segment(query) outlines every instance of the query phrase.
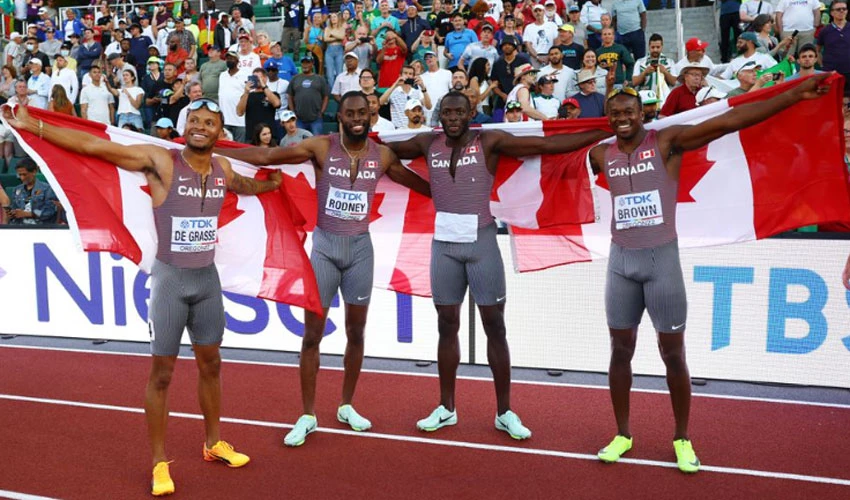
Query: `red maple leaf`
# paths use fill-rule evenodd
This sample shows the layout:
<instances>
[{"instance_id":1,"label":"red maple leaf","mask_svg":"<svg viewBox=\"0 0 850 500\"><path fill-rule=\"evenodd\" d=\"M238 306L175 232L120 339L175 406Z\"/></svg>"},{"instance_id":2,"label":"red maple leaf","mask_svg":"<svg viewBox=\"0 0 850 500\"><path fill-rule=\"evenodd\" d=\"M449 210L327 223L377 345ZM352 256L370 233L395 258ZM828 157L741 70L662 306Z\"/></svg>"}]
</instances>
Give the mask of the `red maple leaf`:
<instances>
[{"instance_id":1,"label":"red maple leaf","mask_svg":"<svg viewBox=\"0 0 850 500\"><path fill-rule=\"evenodd\" d=\"M498 195L497 189L519 169L523 163L522 161L517 158L505 155L501 155L499 161L498 168L494 180L494 186L491 192L490 201L499 202L501 201Z\"/></svg>"},{"instance_id":2,"label":"red maple leaf","mask_svg":"<svg viewBox=\"0 0 850 500\"><path fill-rule=\"evenodd\" d=\"M381 218L380 208L385 197L385 193L381 192L376 192L374 195L371 209L370 214L369 222L371 223Z\"/></svg>"}]
</instances>

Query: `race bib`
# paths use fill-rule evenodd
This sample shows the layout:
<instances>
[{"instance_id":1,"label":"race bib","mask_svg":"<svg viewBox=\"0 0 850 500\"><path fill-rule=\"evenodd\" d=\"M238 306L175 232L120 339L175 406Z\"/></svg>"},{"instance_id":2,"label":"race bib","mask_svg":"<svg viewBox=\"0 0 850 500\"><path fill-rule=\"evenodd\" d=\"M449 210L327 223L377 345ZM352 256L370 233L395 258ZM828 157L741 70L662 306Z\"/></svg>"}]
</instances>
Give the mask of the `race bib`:
<instances>
[{"instance_id":1,"label":"race bib","mask_svg":"<svg viewBox=\"0 0 850 500\"><path fill-rule=\"evenodd\" d=\"M614 197L614 208L615 226L616 230L623 230L638 227L645 227L658 225L664 222L659 190L655 190L638 193L631 193Z\"/></svg>"},{"instance_id":2,"label":"race bib","mask_svg":"<svg viewBox=\"0 0 850 500\"><path fill-rule=\"evenodd\" d=\"M193 253L204 252L213 250L217 239L217 217L172 217L171 246L171 251L177 253Z\"/></svg>"},{"instance_id":3,"label":"race bib","mask_svg":"<svg viewBox=\"0 0 850 500\"><path fill-rule=\"evenodd\" d=\"M478 224L478 215L474 214L459 214L444 212L437 212L435 222L434 239L438 241L464 243L472 243L477 240Z\"/></svg>"},{"instance_id":4,"label":"race bib","mask_svg":"<svg viewBox=\"0 0 850 500\"><path fill-rule=\"evenodd\" d=\"M295 10L290 10L289 12L289 16L293 19L295 19L297 16L297 11Z\"/></svg>"},{"instance_id":5,"label":"race bib","mask_svg":"<svg viewBox=\"0 0 850 500\"><path fill-rule=\"evenodd\" d=\"M369 210L368 193L364 191L353 191L336 188L330 185L325 208L325 214L343 220L351 220L362 221L368 216Z\"/></svg>"}]
</instances>

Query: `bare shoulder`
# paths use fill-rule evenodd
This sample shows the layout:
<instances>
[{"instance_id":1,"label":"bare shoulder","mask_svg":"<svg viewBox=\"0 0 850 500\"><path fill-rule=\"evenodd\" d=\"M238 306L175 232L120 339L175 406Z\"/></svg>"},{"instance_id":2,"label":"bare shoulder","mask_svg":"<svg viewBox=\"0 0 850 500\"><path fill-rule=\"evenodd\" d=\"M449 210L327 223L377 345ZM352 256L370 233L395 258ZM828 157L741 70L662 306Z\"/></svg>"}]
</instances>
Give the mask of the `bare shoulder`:
<instances>
[{"instance_id":1,"label":"bare shoulder","mask_svg":"<svg viewBox=\"0 0 850 500\"><path fill-rule=\"evenodd\" d=\"M173 170L174 162L171 154L171 150L161 146L155 145L133 145L128 147L136 151L142 158L142 163L148 163L143 169L154 172L159 175L170 174Z\"/></svg>"}]
</instances>

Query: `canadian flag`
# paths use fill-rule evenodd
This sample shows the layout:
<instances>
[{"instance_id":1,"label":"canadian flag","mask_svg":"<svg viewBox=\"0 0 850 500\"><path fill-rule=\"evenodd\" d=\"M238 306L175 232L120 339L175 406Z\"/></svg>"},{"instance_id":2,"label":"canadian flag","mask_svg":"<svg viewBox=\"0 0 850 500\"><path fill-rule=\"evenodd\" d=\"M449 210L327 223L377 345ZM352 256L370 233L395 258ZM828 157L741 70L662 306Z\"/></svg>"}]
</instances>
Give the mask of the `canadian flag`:
<instances>
[{"instance_id":1,"label":"canadian flag","mask_svg":"<svg viewBox=\"0 0 850 500\"><path fill-rule=\"evenodd\" d=\"M640 160L645 160L650 158L655 157L655 152L654 148L649 150L643 151L638 154Z\"/></svg>"},{"instance_id":2,"label":"canadian flag","mask_svg":"<svg viewBox=\"0 0 850 500\"><path fill-rule=\"evenodd\" d=\"M225 180L221 178L216 178L215 181L215 186L224 186L225 184Z\"/></svg>"},{"instance_id":3,"label":"canadian flag","mask_svg":"<svg viewBox=\"0 0 850 500\"><path fill-rule=\"evenodd\" d=\"M758 124L714 141L703 148L684 154L681 165L677 212L677 231L681 248L712 246L765 238L778 233L808 225L850 220L850 196L848 192L848 174L844 162L843 120L841 112L843 77L835 75L826 80L831 84L829 93L818 99L801 102ZM599 218L593 223L556 225L538 230L511 227L515 267L519 272L539 270L565 264L607 258L610 246L612 205L605 176L601 175L593 182ZM768 99L802 82L796 80L715 103L648 124L647 128L658 129L676 125L700 123L746 103ZM561 207L556 198L547 198L543 206Z\"/></svg>"}]
</instances>

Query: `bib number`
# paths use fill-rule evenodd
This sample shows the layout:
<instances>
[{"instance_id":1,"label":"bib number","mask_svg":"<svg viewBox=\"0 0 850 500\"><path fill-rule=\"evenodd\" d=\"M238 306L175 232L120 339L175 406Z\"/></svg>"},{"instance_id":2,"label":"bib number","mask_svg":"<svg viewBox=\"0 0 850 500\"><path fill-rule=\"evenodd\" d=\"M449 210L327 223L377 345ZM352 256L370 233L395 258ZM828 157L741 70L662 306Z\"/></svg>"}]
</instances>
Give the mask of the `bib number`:
<instances>
[{"instance_id":1,"label":"bib number","mask_svg":"<svg viewBox=\"0 0 850 500\"><path fill-rule=\"evenodd\" d=\"M368 193L363 191L353 191L336 188L330 185L325 208L325 214L343 220L349 220L362 221L369 215L369 208Z\"/></svg>"},{"instance_id":2,"label":"bib number","mask_svg":"<svg viewBox=\"0 0 850 500\"><path fill-rule=\"evenodd\" d=\"M615 226L616 230L624 230L639 227L646 227L659 225L664 223L662 208L659 191L655 190L638 193L632 193L616 196L614 199L614 208Z\"/></svg>"},{"instance_id":3,"label":"bib number","mask_svg":"<svg viewBox=\"0 0 850 500\"><path fill-rule=\"evenodd\" d=\"M171 246L171 251L177 253L195 253L213 251L217 238L217 217L172 217Z\"/></svg>"},{"instance_id":4,"label":"bib number","mask_svg":"<svg viewBox=\"0 0 850 500\"><path fill-rule=\"evenodd\" d=\"M474 214L457 214L445 212L437 212L435 222L434 239L438 241L461 243L472 243L477 240L478 224L478 215Z\"/></svg>"}]
</instances>

